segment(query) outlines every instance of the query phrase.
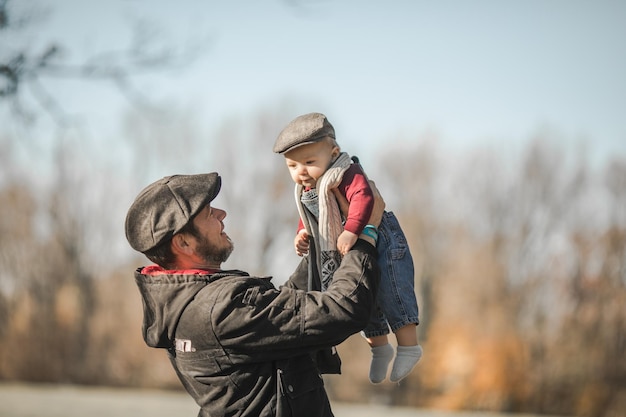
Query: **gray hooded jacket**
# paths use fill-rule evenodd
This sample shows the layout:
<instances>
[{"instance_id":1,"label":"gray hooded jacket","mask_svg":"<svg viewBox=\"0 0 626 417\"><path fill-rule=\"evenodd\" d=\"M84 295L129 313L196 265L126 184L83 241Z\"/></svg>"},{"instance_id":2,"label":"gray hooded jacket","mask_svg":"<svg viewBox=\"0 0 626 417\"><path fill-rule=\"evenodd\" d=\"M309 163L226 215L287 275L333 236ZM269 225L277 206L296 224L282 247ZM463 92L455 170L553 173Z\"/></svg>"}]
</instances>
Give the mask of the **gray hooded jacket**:
<instances>
[{"instance_id":1,"label":"gray hooded jacket","mask_svg":"<svg viewBox=\"0 0 626 417\"><path fill-rule=\"evenodd\" d=\"M142 274L140 268L134 275L142 297L144 309L143 337L148 346L167 349L172 364L183 385L201 408L199 416L235 416L322 417L333 416L320 373L318 352L336 345L366 326L375 299L379 276L376 249L360 239L343 260L326 292L306 291L308 275L306 257L285 285L278 289L266 278L252 277L242 271L225 271L210 275Z\"/></svg>"}]
</instances>

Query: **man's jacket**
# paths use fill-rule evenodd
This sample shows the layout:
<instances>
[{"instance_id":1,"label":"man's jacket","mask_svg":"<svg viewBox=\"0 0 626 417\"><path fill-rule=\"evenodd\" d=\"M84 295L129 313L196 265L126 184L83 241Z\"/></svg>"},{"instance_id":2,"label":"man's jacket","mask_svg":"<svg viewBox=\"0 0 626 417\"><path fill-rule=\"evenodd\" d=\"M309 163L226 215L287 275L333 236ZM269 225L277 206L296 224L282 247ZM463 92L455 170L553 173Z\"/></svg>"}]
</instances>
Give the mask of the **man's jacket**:
<instances>
[{"instance_id":1,"label":"man's jacket","mask_svg":"<svg viewBox=\"0 0 626 417\"><path fill-rule=\"evenodd\" d=\"M326 292L299 290L306 287L308 278L306 257L286 284L277 290L268 278L252 277L240 271L225 271L214 274L142 274L142 267L134 274L142 297L144 309L143 337L149 346L168 350L171 362L182 383L201 408L199 416L240 416L317 417L333 416L317 363L311 357L340 343L366 326L374 303L379 277L376 248L360 240L345 257Z\"/></svg>"}]
</instances>

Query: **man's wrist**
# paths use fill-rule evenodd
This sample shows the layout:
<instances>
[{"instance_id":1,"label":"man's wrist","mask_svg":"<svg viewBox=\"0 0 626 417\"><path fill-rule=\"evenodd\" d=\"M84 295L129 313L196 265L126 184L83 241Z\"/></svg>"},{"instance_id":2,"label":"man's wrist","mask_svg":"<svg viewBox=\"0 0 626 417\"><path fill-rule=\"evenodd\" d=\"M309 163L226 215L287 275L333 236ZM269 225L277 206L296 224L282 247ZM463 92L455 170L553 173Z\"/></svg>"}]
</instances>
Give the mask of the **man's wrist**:
<instances>
[{"instance_id":1,"label":"man's wrist","mask_svg":"<svg viewBox=\"0 0 626 417\"><path fill-rule=\"evenodd\" d=\"M369 224L364 227L360 236L360 238L369 242L370 243L374 246L376 246L378 239L378 229L374 226L370 224Z\"/></svg>"},{"instance_id":2,"label":"man's wrist","mask_svg":"<svg viewBox=\"0 0 626 417\"><path fill-rule=\"evenodd\" d=\"M375 247L376 247L376 241L372 238L369 236L362 234L359 237L360 240L363 240Z\"/></svg>"},{"instance_id":3,"label":"man's wrist","mask_svg":"<svg viewBox=\"0 0 626 417\"><path fill-rule=\"evenodd\" d=\"M367 252L369 255L377 256L377 248L375 243L373 239L368 236L361 234L352 249L356 249Z\"/></svg>"}]
</instances>

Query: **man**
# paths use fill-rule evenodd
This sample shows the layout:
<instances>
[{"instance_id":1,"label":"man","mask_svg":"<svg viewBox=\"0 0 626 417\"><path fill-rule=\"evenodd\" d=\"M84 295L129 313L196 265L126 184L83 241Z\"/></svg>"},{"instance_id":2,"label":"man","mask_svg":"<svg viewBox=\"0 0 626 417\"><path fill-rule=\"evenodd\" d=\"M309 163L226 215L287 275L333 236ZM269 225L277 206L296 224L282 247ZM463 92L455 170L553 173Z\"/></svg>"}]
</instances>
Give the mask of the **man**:
<instances>
[{"instance_id":1,"label":"man","mask_svg":"<svg viewBox=\"0 0 626 417\"><path fill-rule=\"evenodd\" d=\"M320 352L338 344L366 326L375 299L379 275L374 237L363 235L344 257L326 292L305 291L308 279L307 258L303 260L286 284L277 290L268 278L253 277L242 271L222 271L221 266L233 250L233 244L224 230L225 211L210 205L221 188L221 179L217 173L166 177L146 187L137 197L127 213L126 236L131 246L157 264L137 269L135 278L141 294L144 308L143 336L148 346L165 349L181 382L201 408L199 416L269 416L320 417L333 416L319 370L325 366ZM377 195L377 204L370 220L371 225L378 226L385 203Z\"/></svg>"}]
</instances>

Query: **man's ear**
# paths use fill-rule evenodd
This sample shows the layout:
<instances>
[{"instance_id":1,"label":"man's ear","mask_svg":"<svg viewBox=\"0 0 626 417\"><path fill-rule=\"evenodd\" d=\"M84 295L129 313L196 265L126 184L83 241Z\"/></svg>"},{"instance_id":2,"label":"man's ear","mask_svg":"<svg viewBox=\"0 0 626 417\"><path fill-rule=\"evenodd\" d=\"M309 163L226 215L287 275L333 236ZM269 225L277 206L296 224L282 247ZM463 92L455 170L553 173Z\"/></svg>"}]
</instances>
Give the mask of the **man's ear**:
<instances>
[{"instance_id":1,"label":"man's ear","mask_svg":"<svg viewBox=\"0 0 626 417\"><path fill-rule=\"evenodd\" d=\"M188 254L192 250L188 240L188 236L183 233L176 233L172 238L172 249L174 253L181 253Z\"/></svg>"}]
</instances>

